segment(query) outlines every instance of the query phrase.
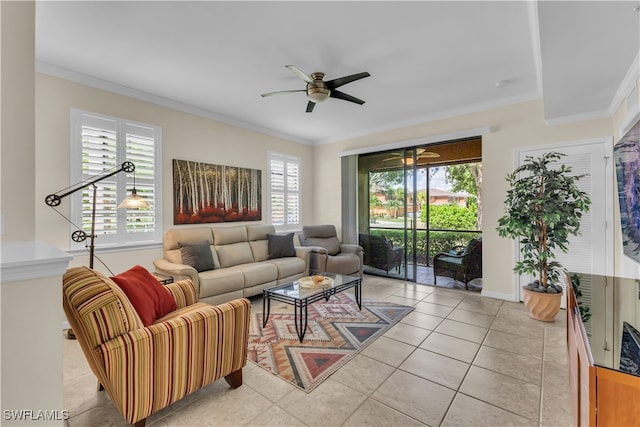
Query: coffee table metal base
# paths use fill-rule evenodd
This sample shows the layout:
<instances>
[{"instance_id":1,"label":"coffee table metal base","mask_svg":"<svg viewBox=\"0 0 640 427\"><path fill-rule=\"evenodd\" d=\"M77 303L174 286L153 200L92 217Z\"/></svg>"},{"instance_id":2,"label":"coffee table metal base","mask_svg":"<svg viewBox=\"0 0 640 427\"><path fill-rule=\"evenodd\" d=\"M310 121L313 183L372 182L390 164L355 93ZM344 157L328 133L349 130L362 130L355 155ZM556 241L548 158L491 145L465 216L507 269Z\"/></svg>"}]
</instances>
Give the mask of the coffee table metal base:
<instances>
[{"instance_id":1,"label":"coffee table metal base","mask_svg":"<svg viewBox=\"0 0 640 427\"><path fill-rule=\"evenodd\" d=\"M274 291L284 286L279 286L263 290L263 327L266 327L270 313L271 300L282 302L294 306L294 320L296 332L301 343L304 338L308 324L308 305L313 303L322 299L329 300L331 296L348 289L354 288L355 299L359 309L361 310L361 289L362 279L358 277L349 277L351 280L336 286L320 289L315 293L311 293L303 297L298 297L280 294Z\"/></svg>"}]
</instances>

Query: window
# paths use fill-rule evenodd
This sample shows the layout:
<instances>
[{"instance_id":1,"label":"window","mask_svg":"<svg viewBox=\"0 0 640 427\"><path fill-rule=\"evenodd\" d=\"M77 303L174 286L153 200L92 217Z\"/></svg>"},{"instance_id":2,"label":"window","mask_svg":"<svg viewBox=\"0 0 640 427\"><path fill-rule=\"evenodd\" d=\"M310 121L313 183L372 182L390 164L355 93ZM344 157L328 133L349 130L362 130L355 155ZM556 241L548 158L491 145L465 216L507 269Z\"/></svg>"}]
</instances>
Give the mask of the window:
<instances>
[{"instance_id":1,"label":"window","mask_svg":"<svg viewBox=\"0 0 640 427\"><path fill-rule=\"evenodd\" d=\"M300 192L301 188L300 177L300 158L274 153L269 153L269 189L270 211L270 219L271 223L281 229L292 228L300 224Z\"/></svg>"},{"instance_id":2,"label":"window","mask_svg":"<svg viewBox=\"0 0 640 427\"><path fill-rule=\"evenodd\" d=\"M92 179L102 174L117 170L126 160L135 164L135 173L120 172L95 184L96 197L95 246L100 247L133 244L153 243L161 241L162 226L161 219L161 129L155 126L132 122L127 120L79 110L71 109L71 184ZM93 186L89 186L72 195L70 206L72 223L89 235L91 230L91 220L93 193ZM118 204L129 194L135 185L138 195L143 196L151 208L142 210L118 209ZM84 247L85 242L76 243L71 241L71 249Z\"/></svg>"}]
</instances>

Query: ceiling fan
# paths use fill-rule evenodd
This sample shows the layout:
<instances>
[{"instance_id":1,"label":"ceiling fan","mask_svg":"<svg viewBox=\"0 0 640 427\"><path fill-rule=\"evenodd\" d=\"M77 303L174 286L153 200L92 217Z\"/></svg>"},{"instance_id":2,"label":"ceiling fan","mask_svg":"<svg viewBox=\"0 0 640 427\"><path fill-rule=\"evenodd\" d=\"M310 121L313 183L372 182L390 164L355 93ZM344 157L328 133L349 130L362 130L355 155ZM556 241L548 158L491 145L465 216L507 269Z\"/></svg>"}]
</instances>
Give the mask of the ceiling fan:
<instances>
[{"instance_id":1,"label":"ceiling fan","mask_svg":"<svg viewBox=\"0 0 640 427\"><path fill-rule=\"evenodd\" d=\"M324 102L330 97L355 103L362 105L365 101L352 96L337 90L336 88L360 79L371 76L368 72L364 72L338 78L324 82L324 73L320 72L315 72L308 75L293 65L287 65L286 67L300 78L307 83L306 89L279 91L261 94L262 97L295 92L306 92L308 100L306 111L308 113L313 111L316 103Z\"/></svg>"},{"instance_id":2,"label":"ceiling fan","mask_svg":"<svg viewBox=\"0 0 640 427\"><path fill-rule=\"evenodd\" d=\"M405 155L401 153L391 153L390 156L382 160L384 162L389 161L393 161L398 160L404 164L405 162L410 165L414 162L412 157L406 157L405 161ZM437 158L441 155L435 152L428 151L424 148L416 148L416 160L424 159L429 158ZM410 153L410 150L407 151Z\"/></svg>"}]
</instances>

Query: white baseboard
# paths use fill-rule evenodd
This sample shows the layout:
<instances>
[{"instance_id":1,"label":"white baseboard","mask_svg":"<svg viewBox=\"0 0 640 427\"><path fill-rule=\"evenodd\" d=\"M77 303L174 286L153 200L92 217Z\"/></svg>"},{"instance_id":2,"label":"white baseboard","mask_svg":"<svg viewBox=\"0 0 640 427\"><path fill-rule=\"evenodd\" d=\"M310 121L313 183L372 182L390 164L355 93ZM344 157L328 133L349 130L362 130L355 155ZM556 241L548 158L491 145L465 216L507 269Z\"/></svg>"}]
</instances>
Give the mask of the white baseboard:
<instances>
[{"instance_id":1,"label":"white baseboard","mask_svg":"<svg viewBox=\"0 0 640 427\"><path fill-rule=\"evenodd\" d=\"M518 302L516 295L490 291L482 290L481 293L482 296L487 297L505 300L507 301Z\"/></svg>"}]
</instances>

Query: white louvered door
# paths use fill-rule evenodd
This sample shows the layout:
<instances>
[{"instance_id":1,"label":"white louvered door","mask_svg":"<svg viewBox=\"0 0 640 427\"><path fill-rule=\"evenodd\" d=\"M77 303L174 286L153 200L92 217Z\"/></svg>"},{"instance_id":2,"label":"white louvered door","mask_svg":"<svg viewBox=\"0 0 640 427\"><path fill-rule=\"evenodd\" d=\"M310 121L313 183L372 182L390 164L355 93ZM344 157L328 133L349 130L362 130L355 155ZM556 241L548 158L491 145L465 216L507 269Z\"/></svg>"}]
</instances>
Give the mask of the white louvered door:
<instances>
[{"instance_id":1,"label":"white louvered door","mask_svg":"<svg viewBox=\"0 0 640 427\"><path fill-rule=\"evenodd\" d=\"M612 225L613 209L613 189L612 144L610 137L601 139L562 144L524 148L516 152L516 162L519 166L527 156L537 157L546 152L555 151L566 154L560 161L572 168L572 173L578 175L587 175L578 181L579 188L590 196L592 203L590 211L583 216L579 236L571 236L568 253L557 253L557 259L568 271L605 276L613 272L613 229ZM583 301L591 298L591 287L587 278L582 278ZM521 301L523 296L520 287L527 284L533 279L529 276L518 276L517 287ZM562 308L566 308L566 301L563 296ZM519 247L516 256L516 262L520 257Z\"/></svg>"}]
</instances>

